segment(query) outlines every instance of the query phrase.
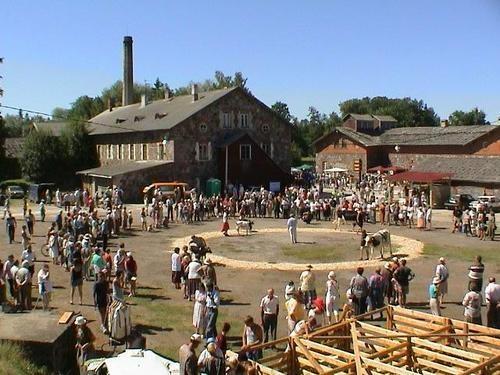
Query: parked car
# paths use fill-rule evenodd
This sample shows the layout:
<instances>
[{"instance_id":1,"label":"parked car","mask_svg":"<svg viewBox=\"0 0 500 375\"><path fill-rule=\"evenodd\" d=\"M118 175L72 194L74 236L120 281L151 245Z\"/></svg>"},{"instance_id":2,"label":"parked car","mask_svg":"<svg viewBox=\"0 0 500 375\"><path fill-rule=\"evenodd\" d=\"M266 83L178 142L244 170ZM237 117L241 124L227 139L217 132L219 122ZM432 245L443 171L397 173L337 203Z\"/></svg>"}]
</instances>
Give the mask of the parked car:
<instances>
[{"instance_id":1,"label":"parked car","mask_svg":"<svg viewBox=\"0 0 500 375\"><path fill-rule=\"evenodd\" d=\"M471 202L471 207L473 207L477 210L478 210L482 207L484 210L488 211L492 208L494 212L500 212L500 200L498 199L494 196L479 196L475 201Z\"/></svg>"},{"instance_id":2,"label":"parked car","mask_svg":"<svg viewBox=\"0 0 500 375\"><path fill-rule=\"evenodd\" d=\"M8 191L10 198L22 198L25 196L25 192L22 187L21 187L17 185L12 185L8 187Z\"/></svg>"},{"instance_id":3,"label":"parked car","mask_svg":"<svg viewBox=\"0 0 500 375\"><path fill-rule=\"evenodd\" d=\"M169 198L179 199L189 195L188 183L179 182L173 181L175 182L164 182L154 183L145 187L143 190L143 194L147 194L149 200L152 198L155 191L157 189L159 190L162 196L162 200ZM177 187L180 192L179 197L175 197L175 191Z\"/></svg>"},{"instance_id":4,"label":"parked car","mask_svg":"<svg viewBox=\"0 0 500 375\"><path fill-rule=\"evenodd\" d=\"M476 200L472 195L468 194L458 194L450 197L444 204L445 208L451 210L455 209L457 206L463 209L465 208L469 208L471 203L472 202Z\"/></svg>"}]
</instances>

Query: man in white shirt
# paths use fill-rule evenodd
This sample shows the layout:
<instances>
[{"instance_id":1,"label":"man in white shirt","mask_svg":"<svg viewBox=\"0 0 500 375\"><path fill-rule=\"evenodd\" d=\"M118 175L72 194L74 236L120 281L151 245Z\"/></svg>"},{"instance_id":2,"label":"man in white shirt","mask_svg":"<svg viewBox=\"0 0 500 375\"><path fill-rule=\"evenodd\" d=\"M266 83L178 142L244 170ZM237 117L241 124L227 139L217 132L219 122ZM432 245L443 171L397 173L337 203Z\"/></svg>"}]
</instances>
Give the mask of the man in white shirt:
<instances>
[{"instance_id":1,"label":"man in white shirt","mask_svg":"<svg viewBox=\"0 0 500 375\"><path fill-rule=\"evenodd\" d=\"M268 289L267 295L263 297L260 304L261 310L261 319L264 332L265 336L264 338L264 342L268 342L269 336L269 330L273 340L276 340L277 322L277 317L279 313L279 302L278 297L274 295L274 289Z\"/></svg>"},{"instance_id":2,"label":"man in white shirt","mask_svg":"<svg viewBox=\"0 0 500 375\"><path fill-rule=\"evenodd\" d=\"M21 260L22 262L27 261L28 263L28 269L30 272L32 278L34 274L34 261L37 259L32 251L32 249L31 245L28 245L27 249L22 252Z\"/></svg>"},{"instance_id":3,"label":"man in white shirt","mask_svg":"<svg viewBox=\"0 0 500 375\"><path fill-rule=\"evenodd\" d=\"M495 277L489 277L489 283L485 290L485 296L487 304L487 326L498 329L500 328L500 285L496 283Z\"/></svg>"},{"instance_id":4,"label":"man in white shirt","mask_svg":"<svg viewBox=\"0 0 500 375\"><path fill-rule=\"evenodd\" d=\"M181 258L179 254L180 250L177 246L172 254L171 260L172 280L173 285L174 284L175 289L179 289L181 288L180 283L181 285Z\"/></svg>"},{"instance_id":5,"label":"man in white shirt","mask_svg":"<svg viewBox=\"0 0 500 375\"><path fill-rule=\"evenodd\" d=\"M290 237L291 241L293 244L297 243L297 220L295 217L295 215L290 215L290 217L287 222L287 227Z\"/></svg>"}]
</instances>

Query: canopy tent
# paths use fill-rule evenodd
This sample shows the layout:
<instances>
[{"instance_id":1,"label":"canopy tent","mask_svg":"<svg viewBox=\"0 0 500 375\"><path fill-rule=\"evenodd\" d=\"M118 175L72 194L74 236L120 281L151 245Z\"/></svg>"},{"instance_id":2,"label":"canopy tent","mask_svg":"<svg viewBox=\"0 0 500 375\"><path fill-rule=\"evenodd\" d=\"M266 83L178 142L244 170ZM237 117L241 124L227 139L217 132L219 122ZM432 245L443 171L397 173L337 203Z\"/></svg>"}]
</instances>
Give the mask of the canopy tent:
<instances>
[{"instance_id":1,"label":"canopy tent","mask_svg":"<svg viewBox=\"0 0 500 375\"><path fill-rule=\"evenodd\" d=\"M347 172L348 170L344 168L337 167L333 167L324 170L325 173L332 173L343 172Z\"/></svg>"},{"instance_id":2,"label":"canopy tent","mask_svg":"<svg viewBox=\"0 0 500 375\"><path fill-rule=\"evenodd\" d=\"M449 181L453 174L451 173L426 172L424 171L407 171L400 173L387 177L389 181L405 181L417 183L430 183L445 182Z\"/></svg>"}]
</instances>

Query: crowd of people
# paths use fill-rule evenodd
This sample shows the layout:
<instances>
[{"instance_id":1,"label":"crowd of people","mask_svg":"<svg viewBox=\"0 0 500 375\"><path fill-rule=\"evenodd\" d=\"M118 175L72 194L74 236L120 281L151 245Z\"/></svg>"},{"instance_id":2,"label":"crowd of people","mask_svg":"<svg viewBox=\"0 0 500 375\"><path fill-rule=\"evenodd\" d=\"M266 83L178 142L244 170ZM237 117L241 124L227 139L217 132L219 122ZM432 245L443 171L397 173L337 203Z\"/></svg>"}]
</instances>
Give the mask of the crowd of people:
<instances>
[{"instance_id":1,"label":"crowd of people","mask_svg":"<svg viewBox=\"0 0 500 375\"><path fill-rule=\"evenodd\" d=\"M481 206L476 209L475 207L465 207L465 208L457 206L453 211L453 226L452 233L462 233L468 236L476 237L480 240L484 240L489 239L494 242L495 237L495 233L497 229L495 213L493 209L489 209Z\"/></svg>"}]
</instances>

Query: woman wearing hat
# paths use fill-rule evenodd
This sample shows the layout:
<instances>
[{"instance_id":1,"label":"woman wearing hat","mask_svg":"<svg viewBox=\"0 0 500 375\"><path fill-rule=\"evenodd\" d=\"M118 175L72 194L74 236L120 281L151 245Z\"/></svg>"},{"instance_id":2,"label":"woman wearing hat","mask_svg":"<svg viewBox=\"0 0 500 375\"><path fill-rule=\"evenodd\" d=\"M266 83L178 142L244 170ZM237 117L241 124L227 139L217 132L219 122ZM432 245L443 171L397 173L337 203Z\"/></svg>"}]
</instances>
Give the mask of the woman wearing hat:
<instances>
[{"instance_id":1,"label":"woman wearing hat","mask_svg":"<svg viewBox=\"0 0 500 375\"><path fill-rule=\"evenodd\" d=\"M440 305L438 300L439 292L439 285L441 281L439 277L435 276L432 281L431 285L429 287L429 301L430 309L432 314L437 316L441 316Z\"/></svg>"},{"instance_id":2,"label":"woman wearing hat","mask_svg":"<svg viewBox=\"0 0 500 375\"><path fill-rule=\"evenodd\" d=\"M87 321L83 316L79 316L75 319L76 335L76 343L75 347L77 351L77 361L80 368L82 371L85 361L89 358L93 351L93 342L95 341L95 337L91 331L86 325Z\"/></svg>"},{"instance_id":3,"label":"woman wearing hat","mask_svg":"<svg viewBox=\"0 0 500 375\"><path fill-rule=\"evenodd\" d=\"M338 321L338 315L339 307L338 309L339 292L338 281L337 283L335 272L331 270L328 275L328 279L326 283L326 294L325 298L326 302L326 316L327 314L329 324L331 324ZM334 319L335 320L331 319L333 314Z\"/></svg>"}]
</instances>

